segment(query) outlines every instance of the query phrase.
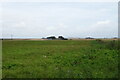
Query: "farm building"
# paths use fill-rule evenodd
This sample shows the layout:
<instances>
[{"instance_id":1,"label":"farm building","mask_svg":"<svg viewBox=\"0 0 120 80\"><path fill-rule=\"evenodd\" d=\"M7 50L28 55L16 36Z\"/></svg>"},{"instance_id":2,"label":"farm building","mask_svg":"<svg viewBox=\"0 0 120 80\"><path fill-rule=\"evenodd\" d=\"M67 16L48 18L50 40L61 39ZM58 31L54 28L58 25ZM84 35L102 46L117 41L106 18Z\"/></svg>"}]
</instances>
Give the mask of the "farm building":
<instances>
[{"instance_id":1,"label":"farm building","mask_svg":"<svg viewBox=\"0 0 120 80\"><path fill-rule=\"evenodd\" d=\"M58 39L61 40L67 40L69 39L62 37L64 36L59 36Z\"/></svg>"},{"instance_id":2,"label":"farm building","mask_svg":"<svg viewBox=\"0 0 120 80\"><path fill-rule=\"evenodd\" d=\"M57 38L54 36L50 36L52 37L47 37L48 40L55 40Z\"/></svg>"},{"instance_id":3,"label":"farm building","mask_svg":"<svg viewBox=\"0 0 120 80\"><path fill-rule=\"evenodd\" d=\"M49 36L51 37L47 37L46 39L51 40L67 40L69 39L62 37L64 36L58 36L58 38L57 38L54 36Z\"/></svg>"}]
</instances>

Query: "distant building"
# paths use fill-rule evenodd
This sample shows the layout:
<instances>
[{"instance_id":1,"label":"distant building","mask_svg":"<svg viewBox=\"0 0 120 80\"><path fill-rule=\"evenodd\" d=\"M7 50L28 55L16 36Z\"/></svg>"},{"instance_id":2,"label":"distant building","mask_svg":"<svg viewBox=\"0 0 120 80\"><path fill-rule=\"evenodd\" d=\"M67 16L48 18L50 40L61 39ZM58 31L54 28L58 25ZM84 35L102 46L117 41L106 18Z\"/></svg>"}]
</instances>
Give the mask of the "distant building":
<instances>
[{"instance_id":1,"label":"distant building","mask_svg":"<svg viewBox=\"0 0 120 80\"><path fill-rule=\"evenodd\" d=\"M67 40L69 39L62 37L64 36L58 36L58 39L61 40Z\"/></svg>"},{"instance_id":2,"label":"distant building","mask_svg":"<svg viewBox=\"0 0 120 80\"><path fill-rule=\"evenodd\" d=\"M69 39L62 37L64 36L58 36L58 38L57 38L54 36L49 36L51 37L43 38L42 39L55 40L67 40Z\"/></svg>"},{"instance_id":3,"label":"distant building","mask_svg":"<svg viewBox=\"0 0 120 80\"><path fill-rule=\"evenodd\" d=\"M118 37L114 37L113 39L118 39Z\"/></svg>"},{"instance_id":4,"label":"distant building","mask_svg":"<svg viewBox=\"0 0 120 80\"><path fill-rule=\"evenodd\" d=\"M93 39L95 38L87 37L84 39Z\"/></svg>"},{"instance_id":5,"label":"distant building","mask_svg":"<svg viewBox=\"0 0 120 80\"><path fill-rule=\"evenodd\" d=\"M55 40L57 38L54 36L50 36L52 37L48 37L45 39L51 40Z\"/></svg>"},{"instance_id":6,"label":"distant building","mask_svg":"<svg viewBox=\"0 0 120 80\"><path fill-rule=\"evenodd\" d=\"M47 39L43 37L42 39Z\"/></svg>"}]
</instances>

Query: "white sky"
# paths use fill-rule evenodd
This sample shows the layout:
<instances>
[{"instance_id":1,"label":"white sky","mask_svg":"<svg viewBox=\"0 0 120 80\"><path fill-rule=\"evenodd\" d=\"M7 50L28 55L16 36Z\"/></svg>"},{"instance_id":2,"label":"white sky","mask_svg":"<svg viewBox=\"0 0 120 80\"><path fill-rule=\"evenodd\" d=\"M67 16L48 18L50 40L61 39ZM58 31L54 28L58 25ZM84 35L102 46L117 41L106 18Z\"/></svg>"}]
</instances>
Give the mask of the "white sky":
<instances>
[{"instance_id":1,"label":"white sky","mask_svg":"<svg viewBox=\"0 0 120 80\"><path fill-rule=\"evenodd\" d=\"M120 0L1 0L1 2L118 2Z\"/></svg>"},{"instance_id":2,"label":"white sky","mask_svg":"<svg viewBox=\"0 0 120 80\"><path fill-rule=\"evenodd\" d=\"M89 3L87 2L72 2L72 0L71 1L65 0L67 2L60 2L58 1L54 2L56 0L51 0L52 2L48 2L48 0L43 0L46 2L35 2L36 0L33 3L32 0L29 0L29 2L25 1L27 2L14 2L16 1L10 2L4 2L2 5L2 9L1 14L2 12L2 18L0 18L0 22L2 23L2 31L3 37L9 37L12 35L11 34L15 37L41 37L39 38L43 37L55 35L56 36L62 35L66 37L76 37L83 38L88 36L95 37L113 37L118 36L118 19L117 21L118 15L118 7L117 0L115 1L117 2L109 2L106 0L107 2L100 2L94 1ZM114 0L109 0L109 1L113 1ZM79 0L74 0L77 1Z\"/></svg>"}]
</instances>

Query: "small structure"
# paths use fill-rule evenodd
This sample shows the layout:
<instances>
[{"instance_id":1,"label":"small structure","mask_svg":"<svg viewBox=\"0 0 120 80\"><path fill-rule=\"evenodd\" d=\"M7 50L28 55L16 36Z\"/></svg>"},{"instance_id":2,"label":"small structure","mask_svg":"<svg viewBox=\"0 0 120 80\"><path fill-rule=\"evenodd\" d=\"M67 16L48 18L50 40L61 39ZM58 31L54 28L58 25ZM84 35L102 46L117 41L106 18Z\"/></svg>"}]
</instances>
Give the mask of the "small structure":
<instances>
[{"instance_id":1,"label":"small structure","mask_svg":"<svg viewBox=\"0 0 120 80\"><path fill-rule=\"evenodd\" d=\"M58 39L61 40L67 40L69 39L62 37L64 36L58 36Z\"/></svg>"},{"instance_id":2,"label":"small structure","mask_svg":"<svg viewBox=\"0 0 120 80\"><path fill-rule=\"evenodd\" d=\"M52 37L47 37L48 40L55 40L57 38L54 36L50 36Z\"/></svg>"},{"instance_id":3,"label":"small structure","mask_svg":"<svg viewBox=\"0 0 120 80\"><path fill-rule=\"evenodd\" d=\"M95 38L87 37L84 39L93 39Z\"/></svg>"},{"instance_id":4,"label":"small structure","mask_svg":"<svg viewBox=\"0 0 120 80\"><path fill-rule=\"evenodd\" d=\"M114 37L113 39L118 39L118 37Z\"/></svg>"},{"instance_id":5,"label":"small structure","mask_svg":"<svg viewBox=\"0 0 120 80\"><path fill-rule=\"evenodd\" d=\"M55 40L67 40L69 39L62 37L64 36L58 36L58 38L57 38L54 36L49 36L51 37L43 38L42 39Z\"/></svg>"}]
</instances>

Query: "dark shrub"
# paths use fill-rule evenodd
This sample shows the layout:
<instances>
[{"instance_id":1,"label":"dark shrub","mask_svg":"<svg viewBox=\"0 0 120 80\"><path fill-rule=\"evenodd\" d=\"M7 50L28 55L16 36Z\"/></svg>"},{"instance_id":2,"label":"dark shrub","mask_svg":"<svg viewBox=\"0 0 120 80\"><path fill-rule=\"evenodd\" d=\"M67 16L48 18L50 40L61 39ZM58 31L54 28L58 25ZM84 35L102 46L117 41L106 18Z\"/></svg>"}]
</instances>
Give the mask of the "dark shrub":
<instances>
[{"instance_id":1,"label":"dark shrub","mask_svg":"<svg viewBox=\"0 0 120 80\"><path fill-rule=\"evenodd\" d=\"M111 50L114 49L118 49L118 46L117 41L113 40L111 41L110 42L106 44L106 47Z\"/></svg>"},{"instance_id":2,"label":"dark shrub","mask_svg":"<svg viewBox=\"0 0 120 80\"><path fill-rule=\"evenodd\" d=\"M100 43L104 43L104 41L100 39L96 39L97 42Z\"/></svg>"}]
</instances>

